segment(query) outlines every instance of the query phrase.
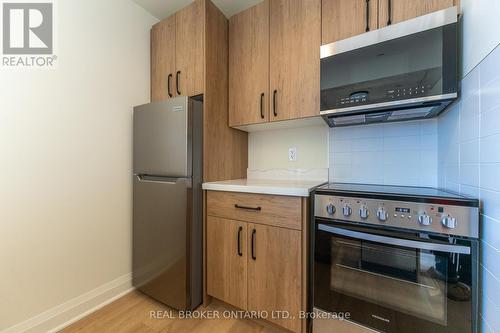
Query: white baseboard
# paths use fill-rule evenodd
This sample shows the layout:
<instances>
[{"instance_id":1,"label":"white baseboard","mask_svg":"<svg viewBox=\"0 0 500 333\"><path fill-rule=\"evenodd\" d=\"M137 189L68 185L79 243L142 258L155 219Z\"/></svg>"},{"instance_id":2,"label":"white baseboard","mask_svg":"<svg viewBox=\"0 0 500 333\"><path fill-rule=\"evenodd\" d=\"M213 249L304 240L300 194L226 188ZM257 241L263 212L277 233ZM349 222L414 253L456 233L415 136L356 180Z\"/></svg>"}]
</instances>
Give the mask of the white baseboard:
<instances>
[{"instance_id":1,"label":"white baseboard","mask_svg":"<svg viewBox=\"0 0 500 333\"><path fill-rule=\"evenodd\" d=\"M131 284L132 274L128 273L97 288L61 304L23 322L17 324L0 332L1 333L18 333L22 332L35 333L56 332L66 327L93 312L121 297L134 289Z\"/></svg>"}]
</instances>

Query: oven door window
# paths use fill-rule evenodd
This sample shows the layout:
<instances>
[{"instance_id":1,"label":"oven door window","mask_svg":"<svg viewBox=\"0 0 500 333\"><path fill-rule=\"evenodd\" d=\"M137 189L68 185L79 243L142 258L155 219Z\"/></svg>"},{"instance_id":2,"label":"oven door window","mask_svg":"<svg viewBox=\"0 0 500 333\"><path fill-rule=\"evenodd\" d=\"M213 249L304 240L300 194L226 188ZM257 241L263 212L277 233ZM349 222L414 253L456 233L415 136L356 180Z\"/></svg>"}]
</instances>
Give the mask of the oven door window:
<instances>
[{"instance_id":1,"label":"oven door window","mask_svg":"<svg viewBox=\"0 0 500 333\"><path fill-rule=\"evenodd\" d=\"M426 329L436 332L456 332L470 326L470 317L466 318L470 308L472 294L469 281L459 280L471 255L396 245L402 240L384 235L380 239L389 241L373 241L373 234L357 232L353 234L369 236L364 239L346 236L342 231L337 234L325 231L317 230L315 261L315 306L323 310L333 312L349 312L353 321L387 332L420 332ZM409 244L419 244L421 241L414 241ZM331 230L346 230L339 228L331 228Z\"/></svg>"}]
</instances>

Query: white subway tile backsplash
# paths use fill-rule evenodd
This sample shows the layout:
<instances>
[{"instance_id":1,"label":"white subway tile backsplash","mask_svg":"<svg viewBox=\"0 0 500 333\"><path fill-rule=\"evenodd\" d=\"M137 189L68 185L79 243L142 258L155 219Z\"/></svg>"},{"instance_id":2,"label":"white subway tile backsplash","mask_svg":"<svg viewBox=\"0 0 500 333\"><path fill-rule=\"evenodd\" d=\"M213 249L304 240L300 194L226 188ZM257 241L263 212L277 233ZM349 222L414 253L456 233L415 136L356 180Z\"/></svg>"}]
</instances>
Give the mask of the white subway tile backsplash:
<instances>
[{"instance_id":1,"label":"white subway tile backsplash","mask_svg":"<svg viewBox=\"0 0 500 333\"><path fill-rule=\"evenodd\" d=\"M351 140L351 152L363 152L378 151L382 151L383 149L383 138L357 138Z\"/></svg>"},{"instance_id":2,"label":"white subway tile backsplash","mask_svg":"<svg viewBox=\"0 0 500 333\"><path fill-rule=\"evenodd\" d=\"M480 163L480 186L483 188L496 191L500 191L500 163Z\"/></svg>"},{"instance_id":3,"label":"white subway tile backsplash","mask_svg":"<svg viewBox=\"0 0 500 333\"><path fill-rule=\"evenodd\" d=\"M420 136L416 135L412 136L403 136L395 138L396 137L385 137L383 144L383 150L418 150L420 147Z\"/></svg>"},{"instance_id":4,"label":"white subway tile backsplash","mask_svg":"<svg viewBox=\"0 0 500 333\"><path fill-rule=\"evenodd\" d=\"M460 144L460 162L461 164L466 163L479 163L480 152L479 147L479 140L480 139L476 138L475 139L470 141L464 142Z\"/></svg>"},{"instance_id":5,"label":"white subway tile backsplash","mask_svg":"<svg viewBox=\"0 0 500 333\"><path fill-rule=\"evenodd\" d=\"M480 95L481 111L482 113L487 112L499 106L500 104L500 75L492 81L484 86L482 84L481 89Z\"/></svg>"},{"instance_id":6,"label":"white subway tile backsplash","mask_svg":"<svg viewBox=\"0 0 500 333\"><path fill-rule=\"evenodd\" d=\"M481 303L481 307L482 315L484 319L492 332L500 332L500 311L494 304L491 300L488 295L484 295Z\"/></svg>"},{"instance_id":7,"label":"white subway tile backsplash","mask_svg":"<svg viewBox=\"0 0 500 333\"><path fill-rule=\"evenodd\" d=\"M331 140L329 147L331 153L336 153L351 152L351 148L352 140ZM330 133L332 132L330 129Z\"/></svg>"},{"instance_id":8,"label":"white subway tile backsplash","mask_svg":"<svg viewBox=\"0 0 500 333\"><path fill-rule=\"evenodd\" d=\"M479 67L480 74L480 78L481 92L484 87L488 85L491 81L500 76L500 47L497 47L494 51L483 60ZM476 68L474 71L478 70Z\"/></svg>"},{"instance_id":9,"label":"white subway tile backsplash","mask_svg":"<svg viewBox=\"0 0 500 333\"><path fill-rule=\"evenodd\" d=\"M483 240L489 244L497 249L500 249L500 221L495 220L487 216L483 215L481 223L481 233ZM500 287L498 292L500 296ZM500 303L500 297L498 299ZM498 285L500 286L500 282Z\"/></svg>"},{"instance_id":10,"label":"white subway tile backsplash","mask_svg":"<svg viewBox=\"0 0 500 333\"><path fill-rule=\"evenodd\" d=\"M480 195L483 207L483 214L487 216L500 221L500 192L483 189L481 187Z\"/></svg>"},{"instance_id":11,"label":"white subway tile backsplash","mask_svg":"<svg viewBox=\"0 0 500 333\"><path fill-rule=\"evenodd\" d=\"M438 123L436 119L431 120L381 124L341 128L334 128L330 130L330 181L346 181L362 183L372 183L398 185L431 186L437 186L437 161Z\"/></svg>"},{"instance_id":12,"label":"white subway tile backsplash","mask_svg":"<svg viewBox=\"0 0 500 333\"><path fill-rule=\"evenodd\" d=\"M479 181L480 173L479 164L477 163L465 163L460 165L460 184L475 187L479 187Z\"/></svg>"},{"instance_id":13,"label":"white subway tile backsplash","mask_svg":"<svg viewBox=\"0 0 500 333\"><path fill-rule=\"evenodd\" d=\"M500 163L500 134L492 135L493 136L484 137L480 139L480 163Z\"/></svg>"},{"instance_id":14,"label":"white subway tile backsplash","mask_svg":"<svg viewBox=\"0 0 500 333\"><path fill-rule=\"evenodd\" d=\"M500 251L484 241L482 241L480 245L481 257L480 261L483 266L495 277L500 276Z\"/></svg>"},{"instance_id":15,"label":"white subway tile backsplash","mask_svg":"<svg viewBox=\"0 0 500 333\"><path fill-rule=\"evenodd\" d=\"M485 137L490 136L496 134L500 134L500 103L497 107L492 109L488 111L482 112L481 117L480 136ZM500 91L499 94L500 96Z\"/></svg>"},{"instance_id":16,"label":"white subway tile backsplash","mask_svg":"<svg viewBox=\"0 0 500 333\"><path fill-rule=\"evenodd\" d=\"M438 172L438 184L450 190L457 191L466 195L480 199L482 207L480 226L481 268L482 293L480 309L482 332L500 332L500 48L497 48L475 69L462 81L462 98L444 114L439 118L438 127L438 151L439 155Z\"/></svg>"},{"instance_id":17,"label":"white subway tile backsplash","mask_svg":"<svg viewBox=\"0 0 500 333\"><path fill-rule=\"evenodd\" d=\"M462 80L461 85L461 92L462 96L461 97L462 101L466 102L470 98L474 98L479 101L480 77L480 70L473 70Z\"/></svg>"}]
</instances>

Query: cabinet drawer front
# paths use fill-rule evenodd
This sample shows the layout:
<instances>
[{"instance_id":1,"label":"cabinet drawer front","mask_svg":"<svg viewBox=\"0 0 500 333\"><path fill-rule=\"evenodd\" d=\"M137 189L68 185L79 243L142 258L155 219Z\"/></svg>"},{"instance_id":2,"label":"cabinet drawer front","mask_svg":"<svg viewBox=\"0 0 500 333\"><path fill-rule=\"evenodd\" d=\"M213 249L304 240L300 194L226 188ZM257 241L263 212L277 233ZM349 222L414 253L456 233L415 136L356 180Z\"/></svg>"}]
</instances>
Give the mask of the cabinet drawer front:
<instances>
[{"instance_id":1,"label":"cabinet drawer front","mask_svg":"<svg viewBox=\"0 0 500 333\"><path fill-rule=\"evenodd\" d=\"M231 192L212 191L208 191L207 196L207 215L216 216L231 219L251 222L288 228L292 229L301 230L301 197L292 197Z\"/></svg>"}]
</instances>

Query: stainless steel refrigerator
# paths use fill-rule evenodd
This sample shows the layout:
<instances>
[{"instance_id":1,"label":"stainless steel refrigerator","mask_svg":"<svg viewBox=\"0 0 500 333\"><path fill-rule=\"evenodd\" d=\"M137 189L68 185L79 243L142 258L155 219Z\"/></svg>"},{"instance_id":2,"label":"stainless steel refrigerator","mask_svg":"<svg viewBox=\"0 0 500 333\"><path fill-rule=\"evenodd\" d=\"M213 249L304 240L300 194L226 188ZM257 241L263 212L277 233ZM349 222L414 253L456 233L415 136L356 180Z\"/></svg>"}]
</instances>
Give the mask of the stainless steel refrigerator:
<instances>
[{"instance_id":1,"label":"stainless steel refrigerator","mask_svg":"<svg viewBox=\"0 0 500 333\"><path fill-rule=\"evenodd\" d=\"M180 310L194 309L202 302L202 149L203 145L202 120L202 102L186 97L178 97L165 101L134 107L133 136L133 285L140 291L173 308Z\"/></svg>"}]
</instances>

